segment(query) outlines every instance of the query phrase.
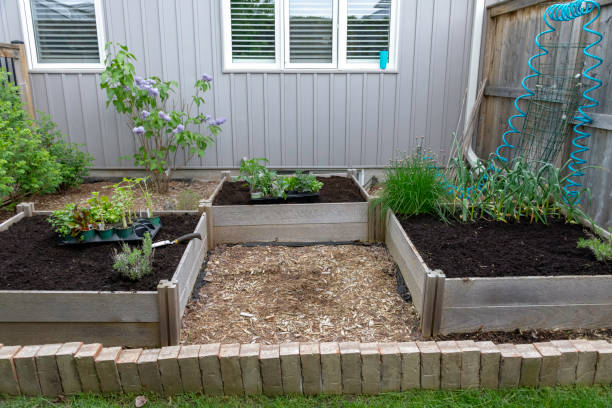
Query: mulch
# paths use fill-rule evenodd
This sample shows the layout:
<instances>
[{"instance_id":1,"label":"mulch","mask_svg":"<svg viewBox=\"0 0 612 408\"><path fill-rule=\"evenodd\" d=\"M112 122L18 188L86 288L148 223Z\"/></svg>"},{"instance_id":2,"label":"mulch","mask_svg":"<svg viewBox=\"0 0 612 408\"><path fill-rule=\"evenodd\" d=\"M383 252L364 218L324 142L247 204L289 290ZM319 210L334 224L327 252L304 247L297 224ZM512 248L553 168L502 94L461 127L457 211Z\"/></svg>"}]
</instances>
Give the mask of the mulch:
<instances>
[{"instance_id":1,"label":"mulch","mask_svg":"<svg viewBox=\"0 0 612 408\"><path fill-rule=\"evenodd\" d=\"M216 196L212 205L237 205L260 204L275 204L282 203L286 204L307 203L331 203L354 202L361 202L365 201L361 194L359 189L352 180L346 177L333 176L331 177L317 177L317 179L323 183L319 197L313 198L295 198L284 200L273 200L261 202L252 202L250 199L250 193L248 185L244 181L225 182L222 188Z\"/></svg>"},{"instance_id":2,"label":"mulch","mask_svg":"<svg viewBox=\"0 0 612 408\"><path fill-rule=\"evenodd\" d=\"M507 223L482 220L471 223L456 223L446 224L431 216L418 216L400 219L401 224L430 269L441 269L448 278L475 277L592 275L612 275L612 263L604 263L596 260L590 249L577 248L578 238L589 236L583 226L567 223L562 220L551 221L548 225L523 222L513 222Z\"/></svg>"},{"instance_id":3,"label":"mulch","mask_svg":"<svg viewBox=\"0 0 612 408\"><path fill-rule=\"evenodd\" d=\"M7 220L13 216L15 215L15 211L12 209L10 209L0 208L0 223L1 223Z\"/></svg>"},{"instance_id":4,"label":"mulch","mask_svg":"<svg viewBox=\"0 0 612 408\"><path fill-rule=\"evenodd\" d=\"M24 200L34 202L36 210L55 210L63 208L68 203L79 203L84 204L91 196L91 192L98 192L102 195L112 196L113 185L121 180L100 180L81 184L77 187L57 193L41 195L35 195ZM200 199L204 199L208 198L218 184L218 181L210 181L195 179L185 180L172 180L169 184L169 189L167 193L162 194L152 191L154 211L165 210L193 210L197 209L197 205L193 208L178 208L179 198L182 192L190 191L197 195ZM135 189L135 203L137 208L145 208L145 202L139 189Z\"/></svg>"},{"instance_id":5,"label":"mulch","mask_svg":"<svg viewBox=\"0 0 612 408\"><path fill-rule=\"evenodd\" d=\"M0 290L78 290L101 291L155 291L160 279L171 279L185 249L185 245L176 245L155 249L152 274L136 282L123 279L113 269L113 249L121 247L117 244L100 244L69 246L61 246L57 244L57 236L44 216L35 216L30 218L26 218L15 224L7 231L0 232ZM199 216L186 214L161 216L162 228L156 236L155 241L170 239L195 231Z\"/></svg>"},{"instance_id":6,"label":"mulch","mask_svg":"<svg viewBox=\"0 0 612 408\"><path fill-rule=\"evenodd\" d=\"M403 301L396 291L395 265L384 246L348 245L331 246L321 245L304 247L266 246L249 247L239 246L218 246L210 255L206 270L205 281L198 293L198 300L189 302L185 312L181 337L185 343L203 344L212 342L273 344L294 341L398 341L418 335L418 318L412 305Z\"/></svg>"}]
</instances>

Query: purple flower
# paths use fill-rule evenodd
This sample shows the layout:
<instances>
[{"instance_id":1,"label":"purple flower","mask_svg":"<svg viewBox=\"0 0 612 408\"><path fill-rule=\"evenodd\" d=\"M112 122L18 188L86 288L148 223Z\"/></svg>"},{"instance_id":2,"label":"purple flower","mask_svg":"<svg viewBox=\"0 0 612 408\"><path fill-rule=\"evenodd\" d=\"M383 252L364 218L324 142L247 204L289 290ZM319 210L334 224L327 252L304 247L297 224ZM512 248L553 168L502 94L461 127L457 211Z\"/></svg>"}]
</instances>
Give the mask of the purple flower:
<instances>
[{"instance_id":1,"label":"purple flower","mask_svg":"<svg viewBox=\"0 0 612 408\"><path fill-rule=\"evenodd\" d=\"M145 133L145 130L143 126L140 126L133 128L133 133L136 135L141 135Z\"/></svg>"},{"instance_id":2,"label":"purple flower","mask_svg":"<svg viewBox=\"0 0 612 408\"><path fill-rule=\"evenodd\" d=\"M170 121L171 119L170 115L162 111L159 111L158 115L160 119L167 121Z\"/></svg>"},{"instance_id":3,"label":"purple flower","mask_svg":"<svg viewBox=\"0 0 612 408\"><path fill-rule=\"evenodd\" d=\"M150 116L150 112L146 111L148 110L143 110L141 113L141 117L144 121L146 119Z\"/></svg>"},{"instance_id":4,"label":"purple flower","mask_svg":"<svg viewBox=\"0 0 612 408\"><path fill-rule=\"evenodd\" d=\"M207 114L205 116L204 122L207 122L211 120L211 116Z\"/></svg>"},{"instance_id":5,"label":"purple flower","mask_svg":"<svg viewBox=\"0 0 612 408\"><path fill-rule=\"evenodd\" d=\"M180 132L184 131L185 130L185 126L181 124L177 125L176 129Z\"/></svg>"},{"instance_id":6,"label":"purple flower","mask_svg":"<svg viewBox=\"0 0 612 408\"><path fill-rule=\"evenodd\" d=\"M143 81L145 85L147 85L151 87L156 84L155 80L151 79L147 79Z\"/></svg>"},{"instance_id":7,"label":"purple flower","mask_svg":"<svg viewBox=\"0 0 612 408\"><path fill-rule=\"evenodd\" d=\"M142 77L137 76L133 78L137 86L142 87L144 83L144 81Z\"/></svg>"},{"instance_id":8,"label":"purple flower","mask_svg":"<svg viewBox=\"0 0 612 408\"><path fill-rule=\"evenodd\" d=\"M158 88L150 88L150 86L147 90L150 96L152 97L156 97L160 95Z\"/></svg>"},{"instance_id":9,"label":"purple flower","mask_svg":"<svg viewBox=\"0 0 612 408\"><path fill-rule=\"evenodd\" d=\"M205 73L201 75L203 76L201 77L202 81L211 82L212 82L213 78L213 77Z\"/></svg>"},{"instance_id":10,"label":"purple flower","mask_svg":"<svg viewBox=\"0 0 612 408\"><path fill-rule=\"evenodd\" d=\"M227 119L223 117L209 121L209 125L215 126L219 126L223 124L227 121Z\"/></svg>"}]
</instances>

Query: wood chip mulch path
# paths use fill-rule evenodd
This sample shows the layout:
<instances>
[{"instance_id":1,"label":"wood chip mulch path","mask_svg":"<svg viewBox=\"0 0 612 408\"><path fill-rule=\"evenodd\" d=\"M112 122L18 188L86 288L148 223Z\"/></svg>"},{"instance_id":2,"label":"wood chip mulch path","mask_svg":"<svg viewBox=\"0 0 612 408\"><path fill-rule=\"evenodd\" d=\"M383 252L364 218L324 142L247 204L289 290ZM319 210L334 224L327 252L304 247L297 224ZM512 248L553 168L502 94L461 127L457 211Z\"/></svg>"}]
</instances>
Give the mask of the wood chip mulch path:
<instances>
[{"instance_id":1,"label":"wood chip mulch path","mask_svg":"<svg viewBox=\"0 0 612 408\"><path fill-rule=\"evenodd\" d=\"M267 344L295 341L398 341L413 338L418 331L418 318L412 305L403 301L396 291L395 265L384 247L378 246L345 245L298 247L272 246L247 247L243 246L219 247L212 252L207 265L206 282L199 292L200 299L189 303L184 317L181 337L185 343L248 343L255 342Z\"/></svg>"}]
</instances>

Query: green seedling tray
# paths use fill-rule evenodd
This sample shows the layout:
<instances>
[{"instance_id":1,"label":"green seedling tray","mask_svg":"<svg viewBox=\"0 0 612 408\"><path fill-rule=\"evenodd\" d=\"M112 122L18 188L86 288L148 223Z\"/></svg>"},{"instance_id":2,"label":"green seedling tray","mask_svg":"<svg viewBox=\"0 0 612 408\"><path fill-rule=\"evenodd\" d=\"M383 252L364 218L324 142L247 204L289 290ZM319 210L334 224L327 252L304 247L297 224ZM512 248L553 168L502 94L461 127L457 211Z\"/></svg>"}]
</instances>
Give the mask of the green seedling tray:
<instances>
[{"instance_id":1,"label":"green seedling tray","mask_svg":"<svg viewBox=\"0 0 612 408\"><path fill-rule=\"evenodd\" d=\"M115 231L110 239L103 239L96 233L93 238L89 240L82 240L78 237L74 238L64 239L60 238L60 245L81 245L116 242L135 242L142 241L144 234L148 232L152 239L157 235L162 226L161 222L157 225L155 225L146 219L140 219L131 225L135 229L127 238L120 238Z\"/></svg>"}]
</instances>

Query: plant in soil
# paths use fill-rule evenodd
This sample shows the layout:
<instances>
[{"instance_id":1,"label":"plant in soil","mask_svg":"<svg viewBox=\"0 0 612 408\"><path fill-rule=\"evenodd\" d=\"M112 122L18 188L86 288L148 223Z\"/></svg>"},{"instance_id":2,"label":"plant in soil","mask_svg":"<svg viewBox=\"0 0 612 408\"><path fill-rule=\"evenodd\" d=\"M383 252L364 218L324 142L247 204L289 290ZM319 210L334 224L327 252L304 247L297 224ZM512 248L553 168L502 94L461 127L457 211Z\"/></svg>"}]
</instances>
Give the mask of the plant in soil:
<instances>
[{"instance_id":1,"label":"plant in soil","mask_svg":"<svg viewBox=\"0 0 612 408\"><path fill-rule=\"evenodd\" d=\"M111 201L108 196L102 195L98 192L92 192L91 196L88 200L89 207L93 216L95 222L97 222L99 230L107 230L107 225L111 225L120 221L120 214L118 210Z\"/></svg>"},{"instance_id":2,"label":"plant in soil","mask_svg":"<svg viewBox=\"0 0 612 408\"><path fill-rule=\"evenodd\" d=\"M149 233L144 234L142 248L131 247L126 243L122 243L121 253L114 249L113 261L113 269L117 271L123 278L133 281L137 281L141 279L145 276L151 274L153 258L154 252L152 248L152 239Z\"/></svg>"},{"instance_id":3,"label":"plant in soil","mask_svg":"<svg viewBox=\"0 0 612 408\"><path fill-rule=\"evenodd\" d=\"M123 229L127 229L132 222L133 216L135 216L134 199L134 193L133 188L135 184L135 179L124 178L120 183L113 185L113 199L121 215L121 224Z\"/></svg>"},{"instance_id":4,"label":"plant in soil","mask_svg":"<svg viewBox=\"0 0 612 408\"><path fill-rule=\"evenodd\" d=\"M211 87L212 77L204 73L195 83L194 94L189 102L176 97L178 83L174 81L163 81L157 77L143 78L136 76L133 62L136 58L125 45L107 43L106 69L101 75L101 88L106 91L107 105L112 104L119 113L129 117L129 125L138 147L133 157L135 164L146 168L154 187L159 192L164 193L168 191L168 185L172 172L175 168L177 155L182 159L184 154L188 162L194 155L203 157L206 149L212 144L222 125L227 120L223 118L213 119L199 110L205 101L202 95Z\"/></svg>"},{"instance_id":5,"label":"plant in soil","mask_svg":"<svg viewBox=\"0 0 612 408\"><path fill-rule=\"evenodd\" d=\"M243 159L241 163L240 172L236 180L244 180L249 186L251 193L251 198L255 199L259 198L286 199L288 193L315 193L319 192L323 185L314 175L305 174L298 170L294 176L280 176L274 171L267 168L264 163L270 162L264 158L254 158L252 159Z\"/></svg>"},{"instance_id":6,"label":"plant in soil","mask_svg":"<svg viewBox=\"0 0 612 408\"><path fill-rule=\"evenodd\" d=\"M612 239L608 239L596 237L589 238L591 239L580 238L578 242L578 248L586 248L590 249L597 260L601 262L612 262ZM612 229L609 229L610 233L612 233Z\"/></svg>"},{"instance_id":7,"label":"plant in soil","mask_svg":"<svg viewBox=\"0 0 612 408\"><path fill-rule=\"evenodd\" d=\"M444 204L449 201L447 189L444 184L444 180L433 160L423 154L420 148L413 153L391 162L390 166L386 171L386 176L381 195L374 200L373 205L381 205L385 209L392 209L396 214L410 216L425 214L436 215L445 221L449 212L448 206Z\"/></svg>"},{"instance_id":8,"label":"plant in soil","mask_svg":"<svg viewBox=\"0 0 612 408\"><path fill-rule=\"evenodd\" d=\"M318 193L322 187L323 183L317 180L316 176L309 174L304 173L300 170L297 170L294 176L290 176L286 178L287 182L287 190L291 192L302 193Z\"/></svg>"}]
</instances>

